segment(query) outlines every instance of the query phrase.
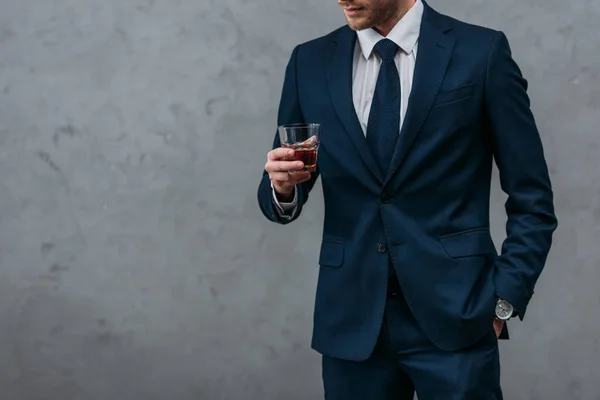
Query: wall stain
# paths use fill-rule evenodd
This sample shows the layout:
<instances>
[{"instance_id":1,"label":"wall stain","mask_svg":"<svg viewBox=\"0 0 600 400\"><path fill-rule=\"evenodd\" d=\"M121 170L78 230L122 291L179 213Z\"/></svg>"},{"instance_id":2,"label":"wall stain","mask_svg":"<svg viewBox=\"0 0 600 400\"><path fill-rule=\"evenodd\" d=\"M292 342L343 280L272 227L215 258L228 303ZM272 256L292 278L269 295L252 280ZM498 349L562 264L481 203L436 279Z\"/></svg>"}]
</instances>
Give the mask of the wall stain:
<instances>
[{"instance_id":1,"label":"wall stain","mask_svg":"<svg viewBox=\"0 0 600 400\"><path fill-rule=\"evenodd\" d=\"M123 29L119 27L116 27L114 30L117 35L123 42L127 42L129 41L129 37L126 31Z\"/></svg>"},{"instance_id":2,"label":"wall stain","mask_svg":"<svg viewBox=\"0 0 600 400\"><path fill-rule=\"evenodd\" d=\"M162 137L164 144L169 144L169 143L173 138L174 135L172 133L166 132L158 132L157 134L158 136Z\"/></svg>"},{"instance_id":3,"label":"wall stain","mask_svg":"<svg viewBox=\"0 0 600 400\"><path fill-rule=\"evenodd\" d=\"M281 336L286 339L292 336L293 332L289 329L287 328L283 328L281 331Z\"/></svg>"},{"instance_id":4,"label":"wall stain","mask_svg":"<svg viewBox=\"0 0 600 400\"><path fill-rule=\"evenodd\" d=\"M38 158L44 162L49 168L56 172L60 173L62 172L60 168L55 164L48 153L44 151L39 151L37 154Z\"/></svg>"},{"instance_id":5,"label":"wall stain","mask_svg":"<svg viewBox=\"0 0 600 400\"><path fill-rule=\"evenodd\" d=\"M108 346L112 343L113 339L113 336L111 332L107 331L99 334L98 334L97 338L98 342L104 345Z\"/></svg>"},{"instance_id":6,"label":"wall stain","mask_svg":"<svg viewBox=\"0 0 600 400\"><path fill-rule=\"evenodd\" d=\"M169 110L173 115L173 116L177 118L181 116L184 111L184 105L181 103L173 103L169 106Z\"/></svg>"},{"instance_id":7,"label":"wall stain","mask_svg":"<svg viewBox=\"0 0 600 400\"><path fill-rule=\"evenodd\" d=\"M65 272L70 270L70 267L68 266L55 263L49 267L49 272L51 272L53 274L60 274L61 272Z\"/></svg>"},{"instance_id":8,"label":"wall stain","mask_svg":"<svg viewBox=\"0 0 600 400\"><path fill-rule=\"evenodd\" d=\"M48 242L42 244L40 251L45 260L46 257L47 259L47 257L55 247L54 243Z\"/></svg>"},{"instance_id":9,"label":"wall stain","mask_svg":"<svg viewBox=\"0 0 600 400\"><path fill-rule=\"evenodd\" d=\"M80 136L80 131L72 125L71 124L67 124L67 125L59 127L55 132L53 136L53 141L55 146L58 146L60 142L60 138L63 137L67 137L71 139L75 138L76 136Z\"/></svg>"},{"instance_id":10,"label":"wall stain","mask_svg":"<svg viewBox=\"0 0 600 400\"><path fill-rule=\"evenodd\" d=\"M153 8L155 4L155 0L145 0L143 3L136 6L136 9L144 12L149 11Z\"/></svg>"},{"instance_id":11,"label":"wall stain","mask_svg":"<svg viewBox=\"0 0 600 400\"><path fill-rule=\"evenodd\" d=\"M64 333L64 327L60 326L54 326L51 331L51 335L60 335Z\"/></svg>"},{"instance_id":12,"label":"wall stain","mask_svg":"<svg viewBox=\"0 0 600 400\"><path fill-rule=\"evenodd\" d=\"M270 361L274 361L278 359L279 358L279 354L276 348L270 345L265 346L265 348L267 351L267 357Z\"/></svg>"},{"instance_id":13,"label":"wall stain","mask_svg":"<svg viewBox=\"0 0 600 400\"><path fill-rule=\"evenodd\" d=\"M6 42L7 41L13 37L14 37L14 33L11 29L7 27L4 27L0 29L0 43Z\"/></svg>"},{"instance_id":14,"label":"wall stain","mask_svg":"<svg viewBox=\"0 0 600 400\"><path fill-rule=\"evenodd\" d=\"M218 103L227 102L228 98L224 96L219 96L221 97L217 97L209 99L205 104L205 113L209 116L213 116L215 111L214 109L215 107Z\"/></svg>"},{"instance_id":15,"label":"wall stain","mask_svg":"<svg viewBox=\"0 0 600 400\"><path fill-rule=\"evenodd\" d=\"M263 248L263 247L268 236L267 235L265 232L262 232L259 236L259 237L256 244L256 248L259 249Z\"/></svg>"}]
</instances>

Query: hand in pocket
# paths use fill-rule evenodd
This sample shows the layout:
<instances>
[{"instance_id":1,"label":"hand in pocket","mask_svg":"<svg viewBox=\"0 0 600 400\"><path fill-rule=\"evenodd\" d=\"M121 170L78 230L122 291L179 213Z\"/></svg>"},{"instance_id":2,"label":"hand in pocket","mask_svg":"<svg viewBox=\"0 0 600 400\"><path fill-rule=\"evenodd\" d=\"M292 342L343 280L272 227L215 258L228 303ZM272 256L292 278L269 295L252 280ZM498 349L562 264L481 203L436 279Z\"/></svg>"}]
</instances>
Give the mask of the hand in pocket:
<instances>
[{"instance_id":1,"label":"hand in pocket","mask_svg":"<svg viewBox=\"0 0 600 400\"><path fill-rule=\"evenodd\" d=\"M496 335L496 336L498 339L503 329L505 321L503 321L497 318L494 318L493 325Z\"/></svg>"}]
</instances>

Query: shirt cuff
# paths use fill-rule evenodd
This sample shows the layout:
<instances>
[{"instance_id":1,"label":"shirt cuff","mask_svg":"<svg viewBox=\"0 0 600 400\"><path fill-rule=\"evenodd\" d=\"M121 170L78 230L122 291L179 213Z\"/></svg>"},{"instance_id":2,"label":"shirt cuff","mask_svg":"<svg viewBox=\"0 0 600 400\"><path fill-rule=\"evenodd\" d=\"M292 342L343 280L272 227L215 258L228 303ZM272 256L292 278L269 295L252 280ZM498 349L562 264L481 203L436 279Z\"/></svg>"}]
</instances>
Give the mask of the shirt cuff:
<instances>
[{"instance_id":1,"label":"shirt cuff","mask_svg":"<svg viewBox=\"0 0 600 400\"><path fill-rule=\"evenodd\" d=\"M291 203L284 202L280 202L277 197L271 181L272 196L273 202L277 211L281 217L291 218L295 213L297 209L298 199L298 191L294 187L294 197Z\"/></svg>"}]
</instances>

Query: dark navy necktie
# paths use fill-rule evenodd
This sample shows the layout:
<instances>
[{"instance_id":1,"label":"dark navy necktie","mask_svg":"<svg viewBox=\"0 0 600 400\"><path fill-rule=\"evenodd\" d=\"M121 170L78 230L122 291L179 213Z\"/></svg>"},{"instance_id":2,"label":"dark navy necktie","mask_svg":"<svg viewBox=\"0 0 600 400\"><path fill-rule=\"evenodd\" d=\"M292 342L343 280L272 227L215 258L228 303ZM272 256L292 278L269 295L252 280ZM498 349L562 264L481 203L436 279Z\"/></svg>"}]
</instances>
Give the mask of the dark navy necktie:
<instances>
[{"instance_id":1,"label":"dark navy necktie","mask_svg":"<svg viewBox=\"0 0 600 400\"><path fill-rule=\"evenodd\" d=\"M399 138L401 94L399 73L395 61L395 56L399 48L394 42L388 39L382 39L375 45L374 50L382 60L372 101L367 129L367 140L375 156L383 174L387 173Z\"/></svg>"}]
</instances>

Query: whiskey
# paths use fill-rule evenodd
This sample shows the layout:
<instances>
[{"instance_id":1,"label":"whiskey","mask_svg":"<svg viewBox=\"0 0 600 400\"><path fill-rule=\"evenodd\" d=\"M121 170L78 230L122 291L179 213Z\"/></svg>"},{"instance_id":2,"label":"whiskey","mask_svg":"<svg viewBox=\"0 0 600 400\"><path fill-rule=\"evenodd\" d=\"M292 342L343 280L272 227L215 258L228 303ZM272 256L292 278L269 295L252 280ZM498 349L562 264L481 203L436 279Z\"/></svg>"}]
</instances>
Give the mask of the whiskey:
<instances>
[{"instance_id":1,"label":"whiskey","mask_svg":"<svg viewBox=\"0 0 600 400\"><path fill-rule=\"evenodd\" d=\"M301 170L308 172L314 172L316 169L317 158L318 152L319 142L315 141L312 141L308 143L288 144L283 144L282 147L286 148L290 148L295 151L294 160L303 162L305 167Z\"/></svg>"}]
</instances>

